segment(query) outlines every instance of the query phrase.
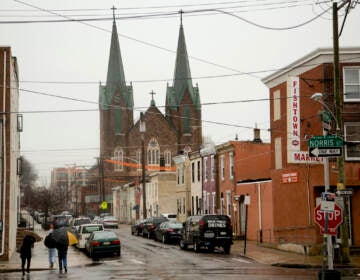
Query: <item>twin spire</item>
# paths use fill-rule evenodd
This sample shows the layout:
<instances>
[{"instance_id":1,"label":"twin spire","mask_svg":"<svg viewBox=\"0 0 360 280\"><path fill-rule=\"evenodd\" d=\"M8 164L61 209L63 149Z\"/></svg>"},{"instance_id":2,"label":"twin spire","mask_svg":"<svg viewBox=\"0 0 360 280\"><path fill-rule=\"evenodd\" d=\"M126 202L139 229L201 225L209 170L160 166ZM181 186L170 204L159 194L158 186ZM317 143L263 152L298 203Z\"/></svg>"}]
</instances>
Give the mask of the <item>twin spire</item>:
<instances>
[{"instance_id":1,"label":"twin spire","mask_svg":"<svg viewBox=\"0 0 360 280\"><path fill-rule=\"evenodd\" d=\"M133 106L132 86L126 86L126 82L120 48L115 18L115 9L114 5L111 9L113 10L113 21L109 59L107 75L106 86L100 86L100 105L111 105L113 100L114 96L120 92L120 97L127 104L128 108ZM192 84L191 74L186 46L182 20L183 11L181 9L180 14L180 26L176 56L175 68L174 72L173 85L172 87L168 87L166 101L167 105L174 106L178 106L185 92L188 91L193 100L194 104L199 103L198 95ZM151 106L155 106L155 103L152 92Z\"/></svg>"}]
</instances>

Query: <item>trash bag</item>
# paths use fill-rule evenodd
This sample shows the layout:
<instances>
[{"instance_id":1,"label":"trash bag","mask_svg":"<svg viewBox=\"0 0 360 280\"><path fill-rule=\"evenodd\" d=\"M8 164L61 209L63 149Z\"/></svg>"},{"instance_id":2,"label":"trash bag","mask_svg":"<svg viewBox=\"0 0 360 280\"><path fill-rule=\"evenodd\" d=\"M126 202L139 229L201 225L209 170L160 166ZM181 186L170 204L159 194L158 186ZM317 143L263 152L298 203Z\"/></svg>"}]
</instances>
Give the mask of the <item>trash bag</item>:
<instances>
[{"instance_id":1,"label":"trash bag","mask_svg":"<svg viewBox=\"0 0 360 280\"><path fill-rule=\"evenodd\" d=\"M56 240L54 238L52 233L50 233L45 237L44 244L47 248L55 248L56 246Z\"/></svg>"}]
</instances>

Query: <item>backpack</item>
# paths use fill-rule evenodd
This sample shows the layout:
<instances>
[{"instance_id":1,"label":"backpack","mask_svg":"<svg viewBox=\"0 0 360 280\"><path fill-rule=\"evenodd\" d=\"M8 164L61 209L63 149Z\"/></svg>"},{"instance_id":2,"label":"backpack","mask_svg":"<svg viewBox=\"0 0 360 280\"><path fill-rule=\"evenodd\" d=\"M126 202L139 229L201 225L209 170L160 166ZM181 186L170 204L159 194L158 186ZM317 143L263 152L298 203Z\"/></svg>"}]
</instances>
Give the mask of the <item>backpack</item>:
<instances>
[{"instance_id":1,"label":"backpack","mask_svg":"<svg viewBox=\"0 0 360 280\"><path fill-rule=\"evenodd\" d=\"M44 241L44 245L48 248L55 248L56 246L56 241L53 236L52 233L50 233L45 237Z\"/></svg>"}]
</instances>

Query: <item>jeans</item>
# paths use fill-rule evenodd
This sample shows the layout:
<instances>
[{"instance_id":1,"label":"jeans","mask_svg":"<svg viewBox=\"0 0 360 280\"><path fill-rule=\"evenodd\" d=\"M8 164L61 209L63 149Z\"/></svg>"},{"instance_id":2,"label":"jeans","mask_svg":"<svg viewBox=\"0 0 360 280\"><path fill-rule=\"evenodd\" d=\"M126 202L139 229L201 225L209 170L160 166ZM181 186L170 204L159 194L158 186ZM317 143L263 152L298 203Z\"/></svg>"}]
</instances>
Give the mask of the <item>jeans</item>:
<instances>
[{"instance_id":1,"label":"jeans","mask_svg":"<svg viewBox=\"0 0 360 280\"><path fill-rule=\"evenodd\" d=\"M67 251L65 251L59 250L58 253L59 266L59 270L62 270L63 266L66 272L67 270Z\"/></svg>"},{"instance_id":2,"label":"jeans","mask_svg":"<svg viewBox=\"0 0 360 280\"><path fill-rule=\"evenodd\" d=\"M56 248L50 248L48 249L49 257L49 265L52 267L54 265L56 256Z\"/></svg>"}]
</instances>

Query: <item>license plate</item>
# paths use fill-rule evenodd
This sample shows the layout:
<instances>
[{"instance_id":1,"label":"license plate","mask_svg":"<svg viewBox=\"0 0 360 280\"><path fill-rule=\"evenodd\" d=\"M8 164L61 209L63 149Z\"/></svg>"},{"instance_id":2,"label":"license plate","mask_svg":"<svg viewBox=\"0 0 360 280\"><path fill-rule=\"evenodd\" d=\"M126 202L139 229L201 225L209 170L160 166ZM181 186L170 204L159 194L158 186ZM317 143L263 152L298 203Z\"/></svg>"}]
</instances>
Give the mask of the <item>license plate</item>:
<instances>
[{"instance_id":1,"label":"license plate","mask_svg":"<svg viewBox=\"0 0 360 280\"><path fill-rule=\"evenodd\" d=\"M228 233L226 232L222 232L224 231L220 232L220 235L226 235Z\"/></svg>"},{"instance_id":2,"label":"license plate","mask_svg":"<svg viewBox=\"0 0 360 280\"><path fill-rule=\"evenodd\" d=\"M112 243L108 242L103 242L103 245L110 245Z\"/></svg>"},{"instance_id":3,"label":"license plate","mask_svg":"<svg viewBox=\"0 0 360 280\"><path fill-rule=\"evenodd\" d=\"M212 232L205 232L204 235L205 238L212 238L216 235Z\"/></svg>"}]
</instances>

